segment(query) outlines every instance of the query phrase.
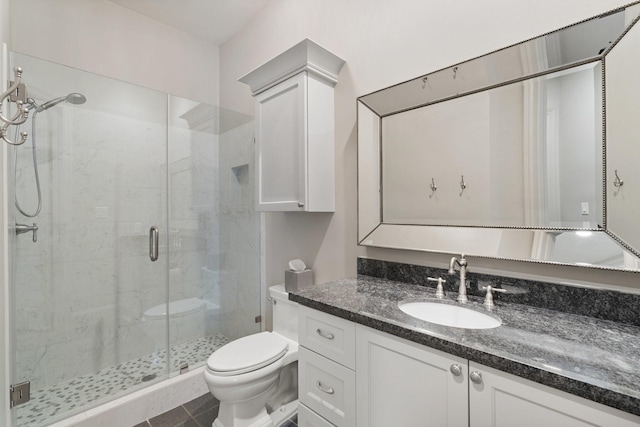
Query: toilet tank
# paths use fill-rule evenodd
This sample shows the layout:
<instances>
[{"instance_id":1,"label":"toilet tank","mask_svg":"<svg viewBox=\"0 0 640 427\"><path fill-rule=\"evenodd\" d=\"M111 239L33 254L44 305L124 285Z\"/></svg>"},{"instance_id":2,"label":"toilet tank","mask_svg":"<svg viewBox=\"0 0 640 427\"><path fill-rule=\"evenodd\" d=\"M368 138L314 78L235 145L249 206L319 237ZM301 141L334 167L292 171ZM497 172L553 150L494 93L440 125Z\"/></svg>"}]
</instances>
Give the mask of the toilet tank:
<instances>
[{"instance_id":1,"label":"toilet tank","mask_svg":"<svg viewBox=\"0 0 640 427\"><path fill-rule=\"evenodd\" d=\"M273 331L293 341L298 342L298 303L288 300L288 294L285 290L284 285L277 285L269 288L269 293L271 298L273 314Z\"/></svg>"}]
</instances>

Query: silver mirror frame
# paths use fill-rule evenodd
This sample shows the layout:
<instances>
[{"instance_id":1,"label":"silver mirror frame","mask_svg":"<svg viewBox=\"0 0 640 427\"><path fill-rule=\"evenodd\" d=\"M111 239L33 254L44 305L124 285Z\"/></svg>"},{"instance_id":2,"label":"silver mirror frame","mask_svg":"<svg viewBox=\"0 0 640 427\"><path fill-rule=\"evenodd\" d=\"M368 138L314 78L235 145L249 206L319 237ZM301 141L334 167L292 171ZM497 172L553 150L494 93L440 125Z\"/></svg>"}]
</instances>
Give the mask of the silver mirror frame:
<instances>
[{"instance_id":1,"label":"silver mirror frame","mask_svg":"<svg viewBox=\"0 0 640 427\"><path fill-rule=\"evenodd\" d=\"M625 271L640 272L640 253L607 228L606 134L603 130L603 225L595 229L503 227L394 224L386 223L382 220L381 152L382 140L381 124L384 117L448 100L586 64L601 61L604 65L605 57L640 18L640 0L631 4L564 28L429 74L360 97L357 101L358 145L358 244L362 246L454 254L462 253L480 257ZM520 75L509 74L498 77L490 76L482 80L469 78L465 87L438 87L450 73L462 73L487 64L493 59L503 59L520 50L533 51L550 40L575 37L582 30L592 31L601 22L618 18L621 14L625 17L624 24L615 35L615 41L600 49L597 53L578 56L565 55L566 60L552 61L545 67L532 65ZM588 249L596 247L618 260L610 264L607 260L592 260ZM602 37L594 42L596 47L602 45ZM560 248L571 248L570 253L564 253ZM425 88L431 91L425 100ZM603 37L611 37L610 32Z\"/></svg>"}]
</instances>

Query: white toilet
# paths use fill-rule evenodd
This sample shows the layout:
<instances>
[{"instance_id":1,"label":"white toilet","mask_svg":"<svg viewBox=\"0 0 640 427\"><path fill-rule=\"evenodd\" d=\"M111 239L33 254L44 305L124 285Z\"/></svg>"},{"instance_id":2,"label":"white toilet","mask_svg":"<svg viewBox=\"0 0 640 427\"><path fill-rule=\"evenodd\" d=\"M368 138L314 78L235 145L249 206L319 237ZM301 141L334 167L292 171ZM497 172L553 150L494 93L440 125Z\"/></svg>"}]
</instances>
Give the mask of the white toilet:
<instances>
[{"instance_id":1,"label":"white toilet","mask_svg":"<svg viewBox=\"0 0 640 427\"><path fill-rule=\"evenodd\" d=\"M269 288L269 293L273 302L273 332L263 332L251 335L232 341L214 352L207 361L207 367L204 374L209 390L220 402L218 417L213 423L213 427L276 427L296 413L298 404L297 375L298 347L298 304L288 300L288 294L284 289L284 284Z\"/></svg>"}]
</instances>

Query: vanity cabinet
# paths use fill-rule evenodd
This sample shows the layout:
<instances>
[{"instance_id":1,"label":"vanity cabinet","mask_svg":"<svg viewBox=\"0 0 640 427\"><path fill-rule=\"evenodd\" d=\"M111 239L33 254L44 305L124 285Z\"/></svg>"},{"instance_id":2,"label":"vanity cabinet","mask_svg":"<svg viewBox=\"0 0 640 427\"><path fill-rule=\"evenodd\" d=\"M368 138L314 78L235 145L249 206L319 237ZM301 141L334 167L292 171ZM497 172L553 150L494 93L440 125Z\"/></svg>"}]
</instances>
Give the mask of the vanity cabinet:
<instances>
[{"instance_id":1,"label":"vanity cabinet","mask_svg":"<svg viewBox=\"0 0 640 427\"><path fill-rule=\"evenodd\" d=\"M357 427L379 427L393 425L400 425L410 427L439 426L454 427L578 427L630 427L639 425L640 418L592 401L454 356L358 324L356 329L357 415Z\"/></svg>"},{"instance_id":2,"label":"vanity cabinet","mask_svg":"<svg viewBox=\"0 0 640 427\"><path fill-rule=\"evenodd\" d=\"M357 409L357 426L404 426L467 427L469 421L467 399L468 388L467 383L468 375L467 360L451 355L359 325L357 325L356 353L357 389L356 405ZM451 368L459 375L451 374Z\"/></svg>"},{"instance_id":3,"label":"vanity cabinet","mask_svg":"<svg viewBox=\"0 0 640 427\"><path fill-rule=\"evenodd\" d=\"M368 427L402 426L407 427L541 427L594 427L631 427L640 425L640 417L452 355L358 324L301 306L299 330L300 349L299 358L299 390L300 402L299 425L309 427L347 426Z\"/></svg>"},{"instance_id":4,"label":"vanity cabinet","mask_svg":"<svg viewBox=\"0 0 640 427\"><path fill-rule=\"evenodd\" d=\"M298 379L299 399L301 410L299 414L299 425L308 426L324 426L351 427L355 426L356 390L355 369L355 323L302 306L299 308L299 342Z\"/></svg>"},{"instance_id":5,"label":"vanity cabinet","mask_svg":"<svg viewBox=\"0 0 640 427\"><path fill-rule=\"evenodd\" d=\"M469 375L479 374L482 382L476 383L469 381L469 399L470 427L510 427L514 426L525 427L591 427L595 426L608 427L636 427L640 425L640 417L546 386L469 361Z\"/></svg>"},{"instance_id":6,"label":"vanity cabinet","mask_svg":"<svg viewBox=\"0 0 640 427\"><path fill-rule=\"evenodd\" d=\"M255 120L256 208L260 211L288 211L333 212L335 207L334 87L337 82L337 75L345 61L310 40L307 39L239 79L250 86L255 99Z\"/></svg>"}]
</instances>

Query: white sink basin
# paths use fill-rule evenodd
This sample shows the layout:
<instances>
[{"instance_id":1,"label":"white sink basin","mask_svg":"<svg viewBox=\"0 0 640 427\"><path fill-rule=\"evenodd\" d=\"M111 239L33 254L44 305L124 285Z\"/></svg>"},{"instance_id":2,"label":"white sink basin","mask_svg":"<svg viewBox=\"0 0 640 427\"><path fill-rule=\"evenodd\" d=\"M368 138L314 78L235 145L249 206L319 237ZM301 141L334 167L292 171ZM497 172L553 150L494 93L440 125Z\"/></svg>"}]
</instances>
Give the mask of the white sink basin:
<instances>
[{"instance_id":1,"label":"white sink basin","mask_svg":"<svg viewBox=\"0 0 640 427\"><path fill-rule=\"evenodd\" d=\"M500 318L494 315L484 313L459 305L448 304L435 301L403 301L398 304L400 310L413 317L432 323L447 326L469 329L488 329L500 326L502 322Z\"/></svg>"}]
</instances>

